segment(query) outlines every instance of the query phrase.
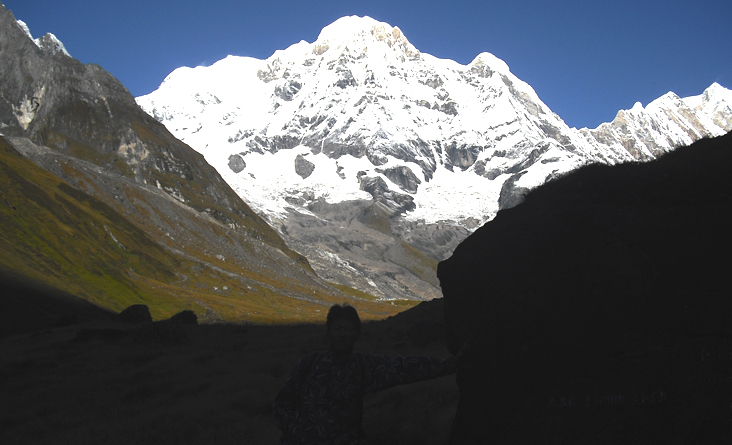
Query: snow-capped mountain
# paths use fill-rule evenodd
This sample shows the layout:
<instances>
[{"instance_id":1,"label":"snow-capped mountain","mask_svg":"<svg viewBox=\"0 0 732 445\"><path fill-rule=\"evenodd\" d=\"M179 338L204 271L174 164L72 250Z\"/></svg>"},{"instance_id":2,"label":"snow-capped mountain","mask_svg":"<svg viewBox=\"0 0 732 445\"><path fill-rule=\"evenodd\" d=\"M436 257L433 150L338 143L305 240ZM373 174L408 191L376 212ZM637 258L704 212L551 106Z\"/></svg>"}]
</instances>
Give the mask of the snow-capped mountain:
<instances>
[{"instance_id":1,"label":"snow-capped mountain","mask_svg":"<svg viewBox=\"0 0 732 445\"><path fill-rule=\"evenodd\" d=\"M583 129L579 130L585 137L588 143L598 152L610 148L615 151L625 150L638 160L649 160L680 145L688 145L705 136L715 136L720 135L732 129L732 92L718 84L714 83L700 95L682 99L671 91L648 104L645 108L638 102L629 110L620 110L613 122L600 124L595 130Z\"/></svg>"},{"instance_id":2,"label":"snow-capped mountain","mask_svg":"<svg viewBox=\"0 0 732 445\"><path fill-rule=\"evenodd\" d=\"M503 183L516 173L526 171L518 184L531 187L543 182L547 177L592 161L615 162L644 158L707 134L720 134L730 129L728 90L714 84L701 98L694 98L689 104L670 93L643 110L638 106L620 114L609 130L605 124L596 130L574 131L542 102L531 87L511 74L506 64L489 53L481 53L467 66L418 52L397 28L366 17L345 17L324 28L315 43L300 42L263 60L231 56L208 67L180 68L169 75L157 91L137 99L141 106L214 164L245 199L267 215L285 215L285 208L323 198L330 202L372 198L362 184L379 178L391 191L405 196L404 217L432 222L445 219L488 218L498 210L498 197ZM723 119L707 115L711 95ZM655 142L649 148L638 143L650 138Z\"/></svg>"},{"instance_id":3,"label":"snow-capped mountain","mask_svg":"<svg viewBox=\"0 0 732 445\"><path fill-rule=\"evenodd\" d=\"M400 279L387 290L373 278L394 259L369 254L364 232L354 236L353 220L412 245L440 261L474 228L493 217L499 209L516 205L527 190L589 162L615 163L648 159L704 136L720 135L732 129L732 93L715 83L700 96L683 99L670 93L643 108L640 104L594 130L570 128L542 102L532 88L512 74L505 63L489 53L481 53L468 66L419 52L398 29L367 17L344 17L323 29L315 43L299 42L265 60L230 56L208 67L180 68L171 73L155 92L137 99L141 107L206 158L241 197L276 226L292 246L306 255L322 275L352 285L361 277L362 288L381 296L401 292L414 296L436 293L414 288ZM378 265L364 266L376 257Z\"/></svg>"}]
</instances>

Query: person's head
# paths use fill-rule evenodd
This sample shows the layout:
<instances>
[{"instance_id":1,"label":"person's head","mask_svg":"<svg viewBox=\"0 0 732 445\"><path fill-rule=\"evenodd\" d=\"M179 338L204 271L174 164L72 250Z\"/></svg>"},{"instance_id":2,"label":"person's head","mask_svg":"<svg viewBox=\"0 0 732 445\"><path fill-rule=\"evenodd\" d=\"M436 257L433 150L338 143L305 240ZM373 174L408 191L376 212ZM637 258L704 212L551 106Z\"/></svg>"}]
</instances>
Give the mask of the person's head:
<instances>
[{"instance_id":1,"label":"person's head","mask_svg":"<svg viewBox=\"0 0 732 445\"><path fill-rule=\"evenodd\" d=\"M326 321L327 329L327 335L331 348L338 353L348 353L352 352L355 342L360 337L361 327L361 322L356 309L349 305L345 304L343 305L335 305L331 307L328 313Z\"/></svg>"}]
</instances>

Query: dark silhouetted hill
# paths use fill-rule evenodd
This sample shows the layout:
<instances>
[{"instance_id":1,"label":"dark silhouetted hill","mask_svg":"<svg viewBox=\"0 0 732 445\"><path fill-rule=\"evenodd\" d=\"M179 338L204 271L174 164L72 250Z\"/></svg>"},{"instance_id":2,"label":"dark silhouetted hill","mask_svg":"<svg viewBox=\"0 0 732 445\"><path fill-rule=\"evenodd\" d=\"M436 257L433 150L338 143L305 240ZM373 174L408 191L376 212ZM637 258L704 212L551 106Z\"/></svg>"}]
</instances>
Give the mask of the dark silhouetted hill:
<instances>
[{"instance_id":1,"label":"dark silhouetted hill","mask_svg":"<svg viewBox=\"0 0 732 445\"><path fill-rule=\"evenodd\" d=\"M468 339L474 344L458 376L461 396L452 436L456 444L502 443L729 443L732 439L732 322L732 288L730 281L732 241L732 133L679 148L653 162L614 166L590 165L530 192L522 205L503 211L463 242L449 259L439 264L438 273L444 295L449 345L453 352Z\"/></svg>"}]
</instances>

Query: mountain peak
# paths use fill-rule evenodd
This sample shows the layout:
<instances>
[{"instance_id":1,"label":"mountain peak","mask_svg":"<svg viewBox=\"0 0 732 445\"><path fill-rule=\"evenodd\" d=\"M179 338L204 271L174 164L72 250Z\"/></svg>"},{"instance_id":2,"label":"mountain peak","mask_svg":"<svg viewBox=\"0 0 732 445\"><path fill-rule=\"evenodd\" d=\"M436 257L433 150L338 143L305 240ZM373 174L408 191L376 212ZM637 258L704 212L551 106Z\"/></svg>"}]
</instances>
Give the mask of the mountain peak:
<instances>
[{"instance_id":1,"label":"mountain peak","mask_svg":"<svg viewBox=\"0 0 732 445\"><path fill-rule=\"evenodd\" d=\"M48 33L41 37L34 39L27 24L21 20L17 20L17 23L31 41L33 41L36 46L48 54L55 55L60 53L66 56L71 57L70 53L66 49L63 43L52 33Z\"/></svg>"},{"instance_id":2,"label":"mountain peak","mask_svg":"<svg viewBox=\"0 0 732 445\"><path fill-rule=\"evenodd\" d=\"M66 49L64 45L53 33L48 33L40 38L34 40L39 47L44 51L53 55L59 54L60 53L66 56L71 57L70 53Z\"/></svg>"},{"instance_id":3,"label":"mountain peak","mask_svg":"<svg viewBox=\"0 0 732 445\"><path fill-rule=\"evenodd\" d=\"M357 16L345 16L338 19L332 23L324 27L321 31L316 41L319 42L350 40L357 36L371 33L373 29L381 28L390 30L394 28L386 23L378 21L368 16Z\"/></svg>"},{"instance_id":4,"label":"mountain peak","mask_svg":"<svg viewBox=\"0 0 732 445\"><path fill-rule=\"evenodd\" d=\"M348 44L356 42L362 42L366 44L373 43L373 39L385 43L391 48L400 48L406 53L413 55L418 55L419 51L410 43L398 27L392 26L387 23L378 21L368 16L346 16L338 19L334 22L322 29L315 43L321 45L331 43L344 44Z\"/></svg>"},{"instance_id":5,"label":"mountain peak","mask_svg":"<svg viewBox=\"0 0 732 445\"><path fill-rule=\"evenodd\" d=\"M732 91L723 87L718 82L713 82L703 93L703 95L707 101L721 101L732 102Z\"/></svg>"},{"instance_id":6,"label":"mountain peak","mask_svg":"<svg viewBox=\"0 0 732 445\"><path fill-rule=\"evenodd\" d=\"M506 73L510 71L508 65L502 60L497 57L491 53L487 52L482 52L475 57L470 63L469 66L478 66L485 65L489 67L494 70L498 71L502 73Z\"/></svg>"}]
</instances>

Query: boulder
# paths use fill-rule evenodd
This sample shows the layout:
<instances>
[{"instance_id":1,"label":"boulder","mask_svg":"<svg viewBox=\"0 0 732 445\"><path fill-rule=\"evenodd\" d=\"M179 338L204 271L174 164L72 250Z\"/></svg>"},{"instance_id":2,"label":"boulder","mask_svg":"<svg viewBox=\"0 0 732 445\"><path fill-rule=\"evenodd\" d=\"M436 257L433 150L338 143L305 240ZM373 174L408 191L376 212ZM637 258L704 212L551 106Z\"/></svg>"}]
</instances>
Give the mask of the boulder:
<instances>
[{"instance_id":1,"label":"boulder","mask_svg":"<svg viewBox=\"0 0 732 445\"><path fill-rule=\"evenodd\" d=\"M239 173L246 168L246 163L243 158L240 154L231 154L228 159L228 165L231 170L235 173Z\"/></svg>"},{"instance_id":2,"label":"boulder","mask_svg":"<svg viewBox=\"0 0 732 445\"><path fill-rule=\"evenodd\" d=\"M120 321L131 323L148 323L152 322L152 318L148 306L143 304L136 304L130 306L118 314L116 318Z\"/></svg>"},{"instance_id":3,"label":"boulder","mask_svg":"<svg viewBox=\"0 0 732 445\"><path fill-rule=\"evenodd\" d=\"M459 245L452 256L437 266L444 297L447 343L454 354L465 342L471 342L457 375L461 395L452 431L452 444L481 444L696 443L703 444L732 443L732 295L730 291L730 253L732 246L732 133L719 138L703 140L649 163L610 166L590 165L528 193L523 203L500 213Z\"/></svg>"},{"instance_id":4,"label":"boulder","mask_svg":"<svg viewBox=\"0 0 732 445\"><path fill-rule=\"evenodd\" d=\"M173 315L169 320L174 323L178 324L197 325L197 317L195 313L191 310L185 310Z\"/></svg>"}]
</instances>

